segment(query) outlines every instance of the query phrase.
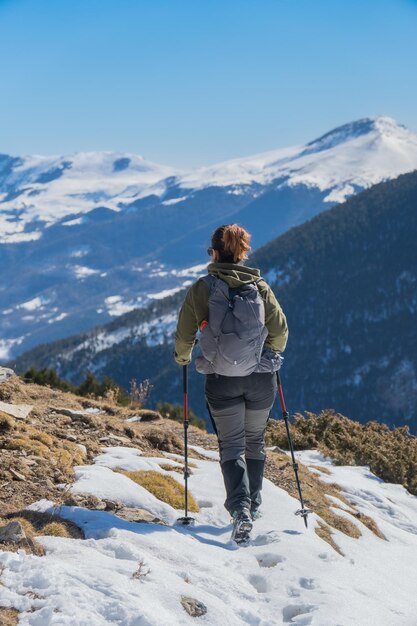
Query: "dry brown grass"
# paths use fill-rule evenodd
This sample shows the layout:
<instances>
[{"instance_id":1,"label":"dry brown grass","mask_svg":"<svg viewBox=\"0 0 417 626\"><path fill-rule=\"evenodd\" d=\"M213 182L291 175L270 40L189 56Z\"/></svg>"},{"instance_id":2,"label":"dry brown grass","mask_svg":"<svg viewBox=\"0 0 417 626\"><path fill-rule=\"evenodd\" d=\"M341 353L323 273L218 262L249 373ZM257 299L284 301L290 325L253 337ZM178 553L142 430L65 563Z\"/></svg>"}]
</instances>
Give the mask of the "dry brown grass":
<instances>
[{"instance_id":1,"label":"dry brown grass","mask_svg":"<svg viewBox=\"0 0 417 626\"><path fill-rule=\"evenodd\" d=\"M375 521L370 517L364 514L359 511L355 511L353 514L355 518L356 518L378 537L385 540L386 538L380 530Z\"/></svg>"},{"instance_id":2,"label":"dry brown grass","mask_svg":"<svg viewBox=\"0 0 417 626\"><path fill-rule=\"evenodd\" d=\"M401 427L390 430L388 426L372 420L364 425L349 419L331 410L325 410L318 415L307 412L305 416L299 414L295 416L290 428L293 440L296 449L318 449L339 464L350 465L367 465L374 474L385 481L404 485L412 494L417 495L417 438L409 436L408 427ZM267 445L276 445L287 450L288 444L283 421L269 421L266 435Z\"/></svg>"},{"instance_id":3,"label":"dry brown grass","mask_svg":"<svg viewBox=\"0 0 417 626\"><path fill-rule=\"evenodd\" d=\"M0 385L0 399L15 404L23 403L33 405L33 409L26 420L17 420L5 414L0 414L0 509L2 516L19 513L36 500L46 498L54 501L58 515L60 506L72 498L68 491L74 479L73 466L90 462L107 445L127 445L138 447L145 454L163 457L165 451L182 452L182 439L160 419L159 424L138 422L126 423L126 419L142 412L124 407L109 405L108 399L96 400L79 397L69 392L64 392L32 383L26 383L15 376ZM46 532L66 534L65 530L52 526L45 529L35 529L35 535ZM103 413L98 414L83 414L88 407L98 407ZM79 414L75 415L60 409L70 409ZM33 553L41 553L34 543ZM27 536L33 536L29 527ZM87 505L94 509L94 502ZM110 441L114 437L118 444ZM61 488L62 484L67 485L66 489ZM79 504L78 498L72 504Z\"/></svg>"},{"instance_id":4,"label":"dry brown grass","mask_svg":"<svg viewBox=\"0 0 417 626\"><path fill-rule=\"evenodd\" d=\"M31 438L36 441L38 441L46 446L50 448L54 445L54 440L52 436L44 432L37 431L32 433Z\"/></svg>"},{"instance_id":5,"label":"dry brown grass","mask_svg":"<svg viewBox=\"0 0 417 626\"><path fill-rule=\"evenodd\" d=\"M0 412L0 433L5 433L11 430L15 425L15 419L7 414L1 411Z\"/></svg>"},{"instance_id":6,"label":"dry brown grass","mask_svg":"<svg viewBox=\"0 0 417 626\"><path fill-rule=\"evenodd\" d=\"M315 533L323 540L329 544L332 548L342 556L345 556L340 547L336 543L333 538L332 532L330 526L319 519L318 525L315 529Z\"/></svg>"},{"instance_id":7,"label":"dry brown grass","mask_svg":"<svg viewBox=\"0 0 417 626\"><path fill-rule=\"evenodd\" d=\"M180 474L183 474L184 471L184 467L177 466L173 466L169 464L165 464L161 463L160 465L161 469L165 470L166 471L174 471Z\"/></svg>"},{"instance_id":8,"label":"dry brown grass","mask_svg":"<svg viewBox=\"0 0 417 626\"><path fill-rule=\"evenodd\" d=\"M179 509L184 506L184 501L185 491L184 486L177 482L173 477L165 475L159 472L150 470L130 471L116 470L118 471L146 489L160 500L170 505L174 508ZM188 498L188 507L191 512L199 512L199 506L190 492Z\"/></svg>"},{"instance_id":9,"label":"dry brown grass","mask_svg":"<svg viewBox=\"0 0 417 626\"><path fill-rule=\"evenodd\" d=\"M12 608L0 607L0 622L1 626L17 626L19 617L18 611Z\"/></svg>"},{"instance_id":10,"label":"dry brown grass","mask_svg":"<svg viewBox=\"0 0 417 626\"><path fill-rule=\"evenodd\" d=\"M24 451L29 454L47 458L49 454L49 450L45 445L40 442L19 434L17 434L9 439L5 444L4 448L12 450Z\"/></svg>"},{"instance_id":11,"label":"dry brown grass","mask_svg":"<svg viewBox=\"0 0 417 626\"><path fill-rule=\"evenodd\" d=\"M180 437L170 429L168 429L161 427L153 426L143 429L142 434L143 438L149 443L152 448L163 451L173 453L183 453L183 443Z\"/></svg>"},{"instance_id":12,"label":"dry brown grass","mask_svg":"<svg viewBox=\"0 0 417 626\"><path fill-rule=\"evenodd\" d=\"M46 535L83 539L85 535L80 528L72 522L63 518L58 515L53 515L49 513L40 512L28 510L25 510L10 514L6 517L8 521L13 520L20 521L28 537L34 538L35 536Z\"/></svg>"},{"instance_id":13,"label":"dry brown grass","mask_svg":"<svg viewBox=\"0 0 417 626\"><path fill-rule=\"evenodd\" d=\"M13 376L1 384L0 393L0 399L6 402L32 404L45 410L51 402L56 403L61 406L66 406L74 408L81 408L80 402L76 396L69 392L65 392L34 383L26 383L17 376Z\"/></svg>"},{"instance_id":14,"label":"dry brown grass","mask_svg":"<svg viewBox=\"0 0 417 626\"><path fill-rule=\"evenodd\" d=\"M56 515L52 515L49 513L42 513L35 511L24 510L9 514L6 518L0 520L0 524L3 525L13 520L20 523L25 531L26 539L17 544L7 543L1 544L1 549L10 552L15 552L23 548L27 553L39 556L44 556L45 550L43 546L35 538L40 535L48 535L56 537L66 537L74 539L84 539L84 533L75 524ZM4 624L0 620L0 625Z\"/></svg>"},{"instance_id":15,"label":"dry brown grass","mask_svg":"<svg viewBox=\"0 0 417 626\"><path fill-rule=\"evenodd\" d=\"M166 471L174 471L178 473L183 474L184 472L184 465L180 466L174 466L170 464L166 463L160 463L159 466ZM191 469L197 467L195 463L189 461L188 463L189 473L192 474L192 473Z\"/></svg>"},{"instance_id":16,"label":"dry brown grass","mask_svg":"<svg viewBox=\"0 0 417 626\"><path fill-rule=\"evenodd\" d=\"M137 422L126 423L126 419L141 411L113 405L108 398L101 400L81 398L71 393L21 381L18 377L13 377L0 386L0 399L7 402L33 404L34 408L25 423L0 412L0 445L3 449L0 466L0 481L5 486L0 497L4 513L18 510L14 515L25 527L28 537L28 544L25 548L36 554L42 554L42 546L35 541L36 535L49 534L57 536L82 537L82 532L57 516L35 519L36 513L19 510L36 498L51 496L56 503L69 495L52 486L40 487L45 477L52 483L64 482L70 485L73 479L73 465L82 464L100 451L105 437L128 438L128 442L123 444L137 446L145 453L163 457L165 452L183 454L182 424L174 422ZM298 415L291 427L297 448L317 448L342 463L367 463L375 473L385 479L394 466L396 455L396 445L400 445L400 467L395 469L395 477L409 485L417 481L417 472L413 470L414 449L403 431L399 429L392 434L382 425L369 425L365 427L327 411L317 416L308 415L308 420ZM335 529L351 537L358 537L365 526L379 537L383 537L374 520L362 514L344 497L340 487L324 483L316 473L311 472L300 464L300 473L307 505L321 518L316 532L337 551L341 552L335 540ZM170 476L155 472L122 472L160 499L179 509L184 505L184 487ZM292 468L286 454L270 453L266 470L266 476L297 498L297 493ZM286 448L287 442L283 423L273 422L268 426L267 443ZM190 442L211 449L217 449L217 438L190 426L189 432ZM82 411L89 407L97 407L106 412L75 417L58 411L53 412L50 407L62 407ZM326 494L337 498L349 508L352 518L337 514L337 504L328 499ZM24 474L28 480L22 482L10 478L9 467ZM161 468L183 474L183 467L174 468L167 463ZM190 511L198 511L198 506L190 493ZM88 448L87 459L77 443L82 443ZM33 457L38 465L28 465L24 460ZM190 457L205 458L194 451L190 449ZM69 433L76 436L76 442L66 440ZM315 467L323 474L330 474L327 468ZM374 465L368 461L373 454Z\"/></svg>"},{"instance_id":17,"label":"dry brown grass","mask_svg":"<svg viewBox=\"0 0 417 626\"><path fill-rule=\"evenodd\" d=\"M50 522L43 527L42 532L43 535L59 537L70 538L71 535L66 525L60 522Z\"/></svg>"},{"instance_id":18,"label":"dry brown grass","mask_svg":"<svg viewBox=\"0 0 417 626\"><path fill-rule=\"evenodd\" d=\"M331 471L328 468L320 466L314 465L310 465L309 468L312 468L317 470L324 474L329 475L331 475Z\"/></svg>"},{"instance_id":19,"label":"dry brown grass","mask_svg":"<svg viewBox=\"0 0 417 626\"><path fill-rule=\"evenodd\" d=\"M331 528L335 529L352 538L358 538L362 535L359 525L363 524L377 536L382 539L384 538L376 523L370 518L362 514L347 500L339 486L334 483L323 482L317 474L309 471L305 466L299 463L299 474L306 506L319 516L323 520L319 535L334 548L336 544L331 534ZM268 455L265 474L277 485L287 490L290 495L298 499L298 493L291 462L287 455L281 452L271 451ZM337 508L344 509L333 502L327 496L335 497L349 509L359 523L337 514L333 509ZM341 552L339 547L336 551Z\"/></svg>"},{"instance_id":20,"label":"dry brown grass","mask_svg":"<svg viewBox=\"0 0 417 626\"><path fill-rule=\"evenodd\" d=\"M2 443L2 447L9 450L23 451L27 455L34 455L46 459L63 474L63 478L67 479L73 475L73 466L81 464L85 461L85 455L82 449L77 445L69 441L61 439L57 437L42 431L27 423L15 421L14 427Z\"/></svg>"}]
</instances>

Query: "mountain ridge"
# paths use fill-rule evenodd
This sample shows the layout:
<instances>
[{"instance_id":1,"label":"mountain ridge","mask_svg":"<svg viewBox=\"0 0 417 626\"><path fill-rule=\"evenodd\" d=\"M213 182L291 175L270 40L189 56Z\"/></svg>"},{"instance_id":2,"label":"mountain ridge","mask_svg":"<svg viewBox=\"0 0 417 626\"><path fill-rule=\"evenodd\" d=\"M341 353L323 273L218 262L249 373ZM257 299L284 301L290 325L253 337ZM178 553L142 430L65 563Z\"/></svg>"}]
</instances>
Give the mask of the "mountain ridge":
<instances>
[{"instance_id":1,"label":"mountain ridge","mask_svg":"<svg viewBox=\"0 0 417 626\"><path fill-rule=\"evenodd\" d=\"M42 195L41 206L45 207L45 185L68 176L69 194L75 204L82 199L92 202L89 206L79 205L83 212L93 209L101 201L107 201L113 211L121 210L122 205L129 205L127 201L155 193L162 197L174 186L184 190L192 188L204 188L210 185L239 185L270 182L284 174L279 170L281 166L312 154L334 149L338 146L365 136L374 135L371 140L395 138L398 143L409 141L417 156L417 135L391 118L382 116L376 116L362 119L339 126L302 146L289 147L226 161L217 164L192 169L188 171L147 161L143 156L129 153L106 151L91 151L49 156L29 155L24 157L0 154L0 202L5 205L7 211L24 211L24 205L17 202L15 207L8 205L24 195L26 204L38 196ZM87 190L88 184L81 181L91 178L93 172L99 184L101 177L116 174L122 178L114 184L112 189L100 193ZM56 223L62 215L63 201L56 193L53 197L56 214L54 222L51 214L44 208L38 210L37 219L46 219L46 224ZM3 234L3 241L19 241L19 231ZM72 175L76 169L80 170L78 184ZM9 191L20 184L32 186ZM70 214L77 212L68 200ZM2 231L7 226L3 220ZM73 189L74 185L79 187L77 192ZM36 237L32 230L30 237ZM377 181L372 177L371 184ZM395 164L390 167L395 171ZM345 197L350 193L345 190ZM23 232L21 241L25 240Z\"/></svg>"},{"instance_id":2,"label":"mountain ridge","mask_svg":"<svg viewBox=\"0 0 417 626\"><path fill-rule=\"evenodd\" d=\"M153 299L185 287L199 273L194 269L204 265L210 233L220 223L239 222L251 232L253 248L258 248L295 225L300 224L345 198L382 179L393 177L399 171L417 168L417 136L389 118L367 118L335 129L314 141L327 143L325 149L302 155L308 145L227 162L179 176L166 167L106 151L103 163L94 160L94 153L78 153L76 165L64 156L59 163L51 161L41 170L28 162L30 177L22 182L22 169L12 158L0 160L0 180L3 172L3 185L0 189L0 262L5 276L12 278L0 288L0 359L12 358L41 343L73 335L107 322L121 312L145 306Z\"/></svg>"}]
</instances>

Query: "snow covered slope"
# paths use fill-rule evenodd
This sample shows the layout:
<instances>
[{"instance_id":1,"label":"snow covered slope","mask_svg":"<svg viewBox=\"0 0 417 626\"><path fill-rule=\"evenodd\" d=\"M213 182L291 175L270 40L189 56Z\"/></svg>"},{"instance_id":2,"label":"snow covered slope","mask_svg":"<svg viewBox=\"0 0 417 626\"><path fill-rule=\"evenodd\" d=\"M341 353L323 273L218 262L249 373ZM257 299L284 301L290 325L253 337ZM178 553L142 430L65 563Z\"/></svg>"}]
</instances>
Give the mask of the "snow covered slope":
<instances>
[{"instance_id":1,"label":"snow covered slope","mask_svg":"<svg viewBox=\"0 0 417 626\"><path fill-rule=\"evenodd\" d=\"M217 186L242 185L255 183L265 185L284 176L286 184L291 187L302 184L324 190L330 190L324 201L341 202L358 188L366 188L382 180L416 169L417 165L417 134L400 125L390 117L381 117L362 119L342 126L305 145L273 151L242 159L238 159L199 169L179 178L182 187L196 189L210 185Z\"/></svg>"},{"instance_id":2,"label":"snow covered slope","mask_svg":"<svg viewBox=\"0 0 417 626\"><path fill-rule=\"evenodd\" d=\"M364 118L342 126L307 144L184 172L152 163L132 154L103 152L77 154L55 157L13 157L0 154L0 263L5 279L0 287L0 359L11 358L38 344L75 334L110 320L113 316L146 304L151 296L157 297L185 285L184 273L207 260L205 251L212 229L220 223L237 221L252 232L254 249L347 197L377 182L417 168L417 135L388 117Z\"/></svg>"},{"instance_id":3,"label":"snow covered slope","mask_svg":"<svg viewBox=\"0 0 417 626\"><path fill-rule=\"evenodd\" d=\"M359 528L361 535L357 540L335 530L332 537L346 555L342 557L314 533L319 518L313 513L308 531L294 513L299 503L266 479L264 490L263 517L254 524L252 545L240 549L230 540L231 524L223 507L224 491L220 468L212 451L206 451L207 460L193 460L196 466L190 479L190 489L200 505L195 527L187 529L172 525L176 517L182 513L159 501L126 477L113 471L115 467L133 470L150 469L167 474L182 482L180 474L162 468L160 464L178 460L175 454L164 458L148 458L132 448L107 448L91 465L78 468L75 490L95 494L145 508L162 519L166 524L129 523L110 513L63 506L59 513L84 528L86 540L46 537L40 539L47 552L45 557L28 556L22 552L0 552L1 576L0 605L19 608L21 626L104 626L110 624L125 626L185 626L196 622L213 626L284 626L289 623L305 626L415 626L417 610L415 583L417 575L417 499L398 485L385 484L363 467L336 467L314 451L301 453L301 460L325 482L337 482L359 510L375 520L386 539L379 539L339 502L346 510L334 509ZM208 612L199 618L191 618L182 607L180 599L184 596L203 602ZM31 508L47 510L51 505L43 500Z\"/></svg>"},{"instance_id":4,"label":"snow covered slope","mask_svg":"<svg viewBox=\"0 0 417 626\"><path fill-rule=\"evenodd\" d=\"M163 193L165 185L158 186L159 182L174 174L174 169L148 162L140 156L124 153L102 152L87 152L61 156L30 156L19 158L0 155L0 243L9 243L35 240L42 236L42 230L60 221L69 227L82 223L82 215L104 204L113 211L120 211L119 203L148 194L151 190Z\"/></svg>"},{"instance_id":5,"label":"snow covered slope","mask_svg":"<svg viewBox=\"0 0 417 626\"><path fill-rule=\"evenodd\" d=\"M324 200L328 202L340 202L360 188L366 188L384 179L394 177L417 168L417 135L387 116L364 119L344 125L305 145L263 153L181 173L170 167L154 164L134 154L105 152L78 153L56 157L28 156L23 158L0 155L0 242L17 242L40 238L43 228L62 221L68 227L81 224L85 213L103 205L117 212L125 205L146 196L157 195L168 207L183 201L193 192L210 187L232 187L229 193L242 194L247 186L265 186L276 180L291 187L301 184L328 192ZM162 200L168 190L176 187L183 190L183 196Z\"/></svg>"}]
</instances>

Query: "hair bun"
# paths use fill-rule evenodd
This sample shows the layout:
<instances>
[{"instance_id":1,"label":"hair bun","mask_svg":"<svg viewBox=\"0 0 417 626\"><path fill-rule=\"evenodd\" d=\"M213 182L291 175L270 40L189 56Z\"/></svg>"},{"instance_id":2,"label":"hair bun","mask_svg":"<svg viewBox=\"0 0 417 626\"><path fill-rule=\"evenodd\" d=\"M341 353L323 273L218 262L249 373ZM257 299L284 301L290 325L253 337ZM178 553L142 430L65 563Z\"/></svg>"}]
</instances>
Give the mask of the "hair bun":
<instances>
[{"instance_id":1,"label":"hair bun","mask_svg":"<svg viewBox=\"0 0 417 626\"><path fill-rule=\"evenodd\" d=\"M235 263L247 258L247 254L250 249L250 234L242 227L237 224L230 224L223 227L222 239L224 251L227 255L232 257Z\"/></svg>"}]
</instances>

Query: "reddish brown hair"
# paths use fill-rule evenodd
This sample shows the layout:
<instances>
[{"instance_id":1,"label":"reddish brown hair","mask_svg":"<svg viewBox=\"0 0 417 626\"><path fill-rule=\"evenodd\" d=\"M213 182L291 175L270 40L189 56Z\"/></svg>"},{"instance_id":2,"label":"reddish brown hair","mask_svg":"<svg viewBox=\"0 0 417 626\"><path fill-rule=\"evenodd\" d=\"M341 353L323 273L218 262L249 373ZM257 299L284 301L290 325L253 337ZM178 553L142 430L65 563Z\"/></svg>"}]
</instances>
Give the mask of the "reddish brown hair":
<instances>
[{"instance_id":1,"label":"reddish brown hair","mask_svg":"<svg viewBox=\"0 0 417 626\"><path fill-rule=\"evenodd\" d=\"M242 227L237 224L229 224L218 227L214 232L212 236L212 249L216 250L219 254L219 261L223 262L238 263L247 258L247 254L250 249L250 243L251 235Z\"/></svg>"}]
</instances>

